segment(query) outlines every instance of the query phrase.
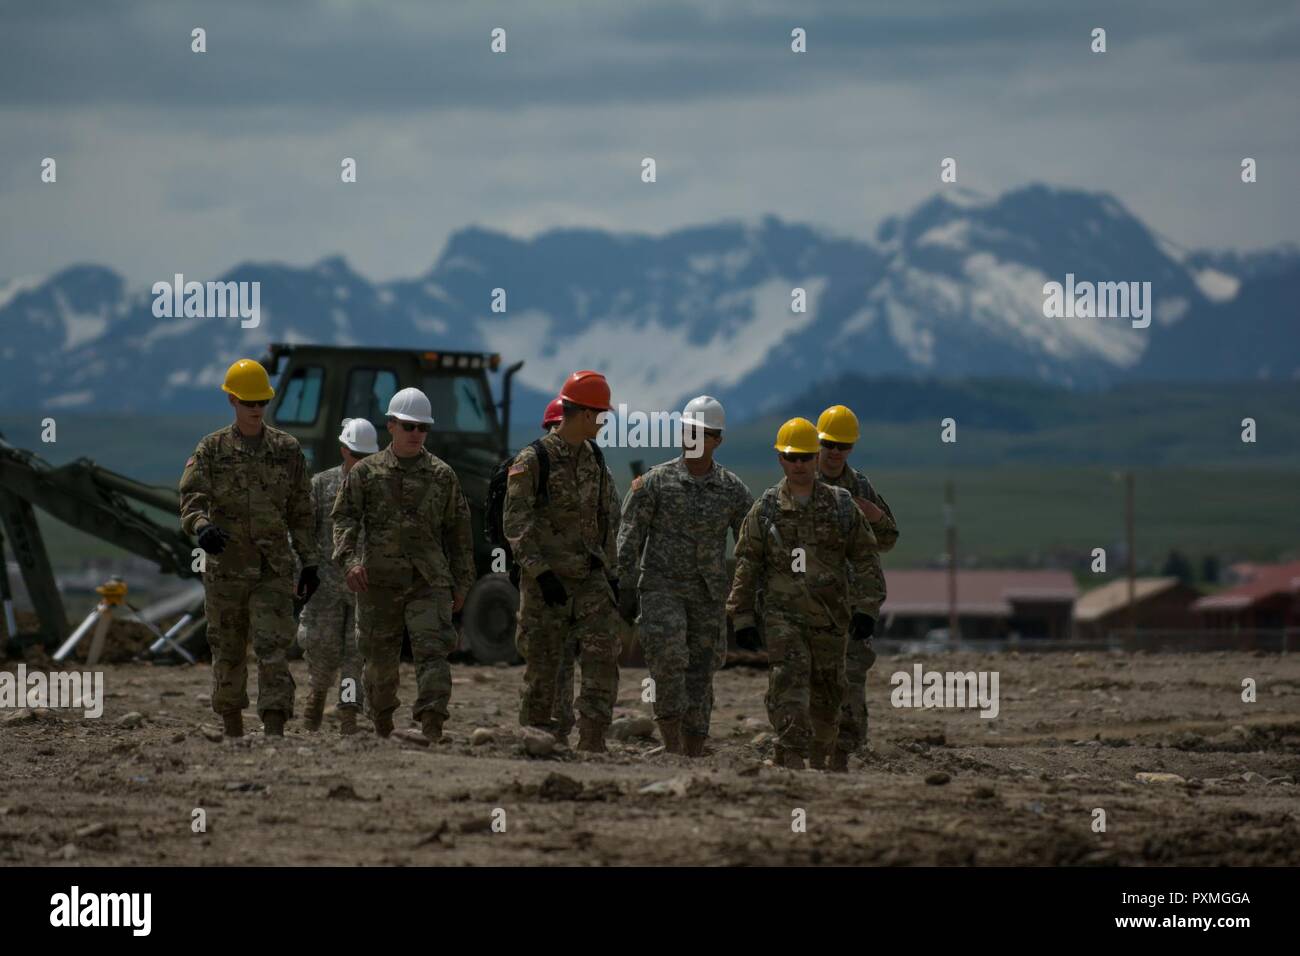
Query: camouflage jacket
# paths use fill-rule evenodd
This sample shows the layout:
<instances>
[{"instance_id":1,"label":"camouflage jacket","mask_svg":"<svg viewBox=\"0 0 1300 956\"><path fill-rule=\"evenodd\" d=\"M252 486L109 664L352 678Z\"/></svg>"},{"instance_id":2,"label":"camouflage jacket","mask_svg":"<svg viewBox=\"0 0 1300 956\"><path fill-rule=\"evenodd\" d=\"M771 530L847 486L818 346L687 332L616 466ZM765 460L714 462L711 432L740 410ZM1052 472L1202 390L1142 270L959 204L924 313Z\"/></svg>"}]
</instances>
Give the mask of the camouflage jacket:
<instances>
[{"instance_id":1,"label":"camouflage jacket","mask_svg":"<svg viewBox=\"0 0 1300 956\"><path fill-rule=\"evenodd\" d=\"M825 483L846 489L856 498L866 499L874 504L884 512L877 521L869 523L876 538L879 552L886 552L893 548L899 536L899 531L892 511L882 496L878 494L865 474L857 471L846 464L840 475L835 480L819 473L819 478ZM874 582L873 594L877 595L870 604L855 608L877 619L887 594L886 580L878 553L875 553L859 571Z\"/></svg>"},{"instance_id":2,"label":"camouflage jacket","mask_svg":"<svg viewBox=\"0 0 1300 956\"><path fill-rule=\"evenodd\" d=\"M726 538L729 527L738 540L741 525L754 500L745 484L733 473L714 462L708 475L700 482L689 474L684 459L680 457L654 467L636 479L623 503L618 542L619 580L632 587L639 566L641 590L671 589L703 580L711 597L720 603L726 599L729 583L726 567Z\"/></svg>"},{"instance_id":3,"label":"camouflage jacket","mask_svg":"<svg viewBox=\"0 0 1300 956\"><path fill-rule=\"evenodd\" d=\"M265 424L261 441L255 449L247 446L233 424L204 437L186 463L179 485L181 527L186 534L195 536L212 523L231 535L221 554L205 556L206 573L218 576L257 578L261 574L262 559L277 575L293 575L295 554L304 567L320 564L312 520L308 465L295 437Z\"/></svg>"},{"instance_id":4,"label":"camouflage jacket","mask_svg":"<svg viewBox=\"0 0 1300 956\"><path fill-rule=\"evenodd\" d=\"M339 592L350 596L342 571L333 561L333 522L331 514L343 476L343 469L340 465L315 474L311 481L311 500L315 532L319 552L323 556L319 569L321 589Z\"/></svg>"},{"instance_id":5,"label":"camouflage jacket","mask_svg":"<svg viewBox=\"0 0 1300 956\"><path fill-rule=\"evenodd\" d=\"M536 451L529 445L520 452L509 469L503 513L503 529L520 569L534 578L550 569L560 576L583 579L588 575L593 557L600 562L611 578L617 573L616 546L620 517L617 489L608 468L601 469L588 442L572 449L557 432L543 436L542 445L550 457L546 503L539 503L537 486L538 471ZM603 523L599 513L605 511Z\"/></svg>"},{"instance_id":6,"label":"camouflage jacket","mask_svg":"<svg viewBox=\"0 0 1300 956\"><path fill-rule=\"evenodd\" d=\"M404 579L413 566L430 586L450 588L457 595L465 596L476 579L469 510L455 471L440 459L421 448L415 469L404 468L390 446L358 462L343 479L331 512L333 523L333 559L344 574L355 566L364 566L371 587L382 587Z\"/></svg>"},{"instance_id":7,"label":"camouflage jacket","mask_svg":"<svg viewBox=\"0 0 1300 956\"><path fill-rule=\"evenodd\" d=\"M847 491L821 482L814 482L811 501L801 507L790 494L784 479L756 501L745 518L736 550L736 568L727 608L737 630L756 624L756 602L758 591L764 591L764 606L799 618L814 627L835 627L846 631L853 610L876 600L870 579L850 574L850 564L865 562L876 549L874 534Z\"/></svg>"}]
</instances>

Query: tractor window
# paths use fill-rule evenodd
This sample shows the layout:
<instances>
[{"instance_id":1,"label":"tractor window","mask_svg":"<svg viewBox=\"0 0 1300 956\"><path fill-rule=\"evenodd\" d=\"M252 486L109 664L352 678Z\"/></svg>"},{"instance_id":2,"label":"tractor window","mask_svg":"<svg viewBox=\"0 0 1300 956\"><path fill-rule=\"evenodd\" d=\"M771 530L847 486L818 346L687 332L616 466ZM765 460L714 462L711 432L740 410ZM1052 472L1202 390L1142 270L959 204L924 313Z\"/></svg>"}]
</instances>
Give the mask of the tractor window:
<instances>
[{"instance_id":1,"label":"tractor window","mask_svg":"<svg viewBox=\"0 0 1300 956\"><path fill-rule=\"evenodd\" d=\"M347 392L344 409L344 418L364 418L370 421L381 435L385 434L387 408L391 399L398 389L396 373L389 369L376 369L354 368L349 374Z\"/></svg>"},{"instance_id":2,"label":"tractor window","mask_svg":"<svg viewBox=\"0 0 1300 956\"><path fill-rule=\"evenodd\" d=\"M423 376L421 387L430 400L435 421L431 432L468 432L486 433L492 431L494 425L492 417L490 400L481 377L468 375L462 376L432 374Z\"/></svg>"},{"instance_id":3,"label":"tractor window","mask_svg":"<svg viewBox=\"0 0 1300 956\"><path fill-rule=\"evenodd\" d=\"M294 370L288 380L282 387L281 396L275 412L274 420L278 424L310 424L315 422L319 411L321 391L323 380L323 370L319 367L302 367Z\"/></svg>"}]
</instances>

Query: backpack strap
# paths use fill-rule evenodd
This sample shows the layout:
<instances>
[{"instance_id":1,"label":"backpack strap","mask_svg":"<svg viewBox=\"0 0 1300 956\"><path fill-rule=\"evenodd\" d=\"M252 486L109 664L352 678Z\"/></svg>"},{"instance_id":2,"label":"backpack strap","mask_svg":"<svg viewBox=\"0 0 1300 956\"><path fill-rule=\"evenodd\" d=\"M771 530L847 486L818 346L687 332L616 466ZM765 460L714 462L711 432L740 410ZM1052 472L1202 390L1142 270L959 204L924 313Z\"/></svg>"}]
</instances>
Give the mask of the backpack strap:
<instances>
[{"instance_id":1,"label":"backpack strap","mask_svg":"<svg viewBox=\"0 0 1300 956\"><path fill-rule=\"evenodd\" d=\"M592 451L598 467L600 477L598 491L598 530L602 546L607 533L609 517L606 490L606 472L605 459L602 450L594 440L588 440L586 443Z\"/></svg>"},{"instance_id":2,"label":"backpack strap","mask_svg":"<svg viewBox=\"0 0 1300 956\"><path fill-rule=\"evenodd\" d=\"M549 481L550 459L541 439L536 439L530 443L529 447L533 449L537 458L538 469L535 504L539 507L546 507L549 503Z\"/></svg>"}]
</instances>

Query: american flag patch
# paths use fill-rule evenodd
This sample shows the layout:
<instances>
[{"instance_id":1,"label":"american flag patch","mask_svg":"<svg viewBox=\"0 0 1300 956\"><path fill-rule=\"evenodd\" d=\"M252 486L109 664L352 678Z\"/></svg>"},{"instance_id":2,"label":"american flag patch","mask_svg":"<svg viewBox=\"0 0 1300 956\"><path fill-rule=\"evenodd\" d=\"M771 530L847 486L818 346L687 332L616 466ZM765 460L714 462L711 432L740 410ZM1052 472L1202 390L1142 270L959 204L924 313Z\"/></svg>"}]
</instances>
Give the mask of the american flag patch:
<instances>
[{"instance_id":1,"label":"american flag patch","mask_svg":"<svg viewBox=\"0 0 1300 956\"><path fill-rule=\"evenodd\" d=\"M195 463L196 459L195 457L190 457L187 461L185 467L190 467Z\"/></svg>"},{"instance_id":2,"label":"american flag patch","mask_svg":"<svg viewBox=\"0 0 1300 956\"><path fill-rule=\"evenodd\" d=\"M526 465L522 464L516 464L511 466L508 472L508 477L512 477L516 475L525 473L527 469Z\"/></svg>"}]
</instances>

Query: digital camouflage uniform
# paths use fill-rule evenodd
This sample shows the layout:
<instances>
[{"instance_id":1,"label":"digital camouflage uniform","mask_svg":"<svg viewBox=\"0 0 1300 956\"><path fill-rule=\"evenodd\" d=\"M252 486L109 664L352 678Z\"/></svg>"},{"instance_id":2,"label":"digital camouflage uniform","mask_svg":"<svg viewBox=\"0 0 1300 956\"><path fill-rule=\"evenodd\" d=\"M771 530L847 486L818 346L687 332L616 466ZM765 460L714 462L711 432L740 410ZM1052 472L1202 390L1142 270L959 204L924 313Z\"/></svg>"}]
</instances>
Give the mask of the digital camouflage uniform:
<instances>
[{"instance_id":1,"label":"digital camouflage uniform","mask_svg":"<svg viewBox=\"0 0 1300 956\"><path fill-rule=\"evenodd\" d=\"M726 536L729 528L739 540L740 527L753 502L753 496L737 475L715 463L700 481L691 476L682 457L656 466L635 480L624 502L618 541L618 576L621 588L639 587L639 636L655 688L654 711L657 720L681 718L684 733L707 737L713 701L713 674L725 657L725 604L730 584L726 568Z\"/></svg>"},{"instance_id":2,"label":"digital camouflage uniform","mask_svg":"<svg viewBox=\"0 0 1300 956\"><path fill-rule=\"evenodd\" d=\"M391 446L358 462L343 479L332 512L335 561L344 575L357 565L366 569L368 588L357 594L357 639L363 663L363 682L367 714L373 719L390 717L398 706L399 662L404 627L409 634L416 668L417 696L412 712L418 721L426 710L446 721L451 691L451 673L447 658L458 639L452 620L453 593L464 597L476 579L469 512L458 478L450 466L423 448L410 459L398 459Z\"/></svg>"},{"instance_id":3,"label":"digital camouflage uniform","mask_svg":"<svg viewBox=\"0 0 1300 956\"><path fill-rule=\"evenodd\" d=\"M836 480L820 475L822 481L848 490L855 498L865 498L885 512L878 521L869 522L876 539L878 553L873 555L861 571L872 580L872 603L853 608L878 620L881 606L886 596L886 583L878 554L893 549L900 534L892 512L885 500L874 488L866 475L853 469L847 463ZM841 711L840 731L837 743L838 749L851 753L856 751L866 742L868 726L868 711L866 699L866 676L876 657L870 638L862 641L849 641L846 654L846 671L847 687Z\"/></svg>"},{"instance_id":4,"label":"digital camouflage uniform","mask_svg":"<svg viewBox=\"0 0 1300 956\"><path fill-rule=\"evenodd\" d=\"M258 715L280 710L286 718L292 717L295 687L286 658L294 636L293 610L295 554L303 566L319 565L312 518L308 467L297 439L264 423L260 438L249 442L234 424L204 437L186 464L179 486L181 526L186 534L196 536L211 523L230 534L220 555L205 554L204 584L208 642L212 653L212 709L220 715L240 711L249 705L247 690L247 651L250 640L258 665Z\"/></svg>"},{"instance_id":5,"label":"digital camouflage uniform","mask_svg":"<svg viewBox=\"0 0 1300 956\"><path fill-rule=\"evenodd\" d=\"M311 688L327 699L339 699L338 710L358 710L363 697L362 666L356 637L355 596L348 590L343 574L332 560L323 560L319 568L319 588L301 613L297 638L307 663ZM333 551L333 524L331 513L343 476L342 465L317 473L311 480L311 500L317 544L321 555L330 556ZM342 681L350 681L351 694L341 696L340 671Z\"/></svg>"},{"instance_id":6,"label":"digital camouflage uniform","mask_svg":"<svg viewBox=\"0 0 1300 956\"><path fill-rule=\"evenodd\" d=\"M782 748L807 757L812 743L827 750L834 744L845 685L845 646L852 609L879 600L870 577L850 575L850 563L864 565L877 546L872 531L846 491L815 481L810 500L801 506L794 500L784 479L756 502L744 520L736 550L735 576L727 607L737 631L755 625L757 592L763 591L762 627L769 661L769 686L765 704ZM803 571L796 571L795 549L803 549ZM769 525L763 516L768 498L773 521Z\"/></svg>"},{"instance_id":7,"label":"digital camouflage uniform","mask_svg":"<svg viewBox=\"0 0 1300 956\"><path fill-rule=\"evenodd\" d=\"M502 527L521 571L519 629L526 646L520 649L526 663L520 710L520 724L564 732L564 709L572 689L560 686L567 660L576 653L581 667L581 689L576 706L581 715L604 725L610 724L617 694L621 623L607 577L614 575L619 517L617 490L607 469L601 469L588 442L573 448L556 432L541 438L542 446L550 457L547 504L537 504L537 453L531 446L523 448L509 469ZM560 607L546 606L536 578L548 570L554 572L570 599Z\"/></svg>"}]
</instances>

